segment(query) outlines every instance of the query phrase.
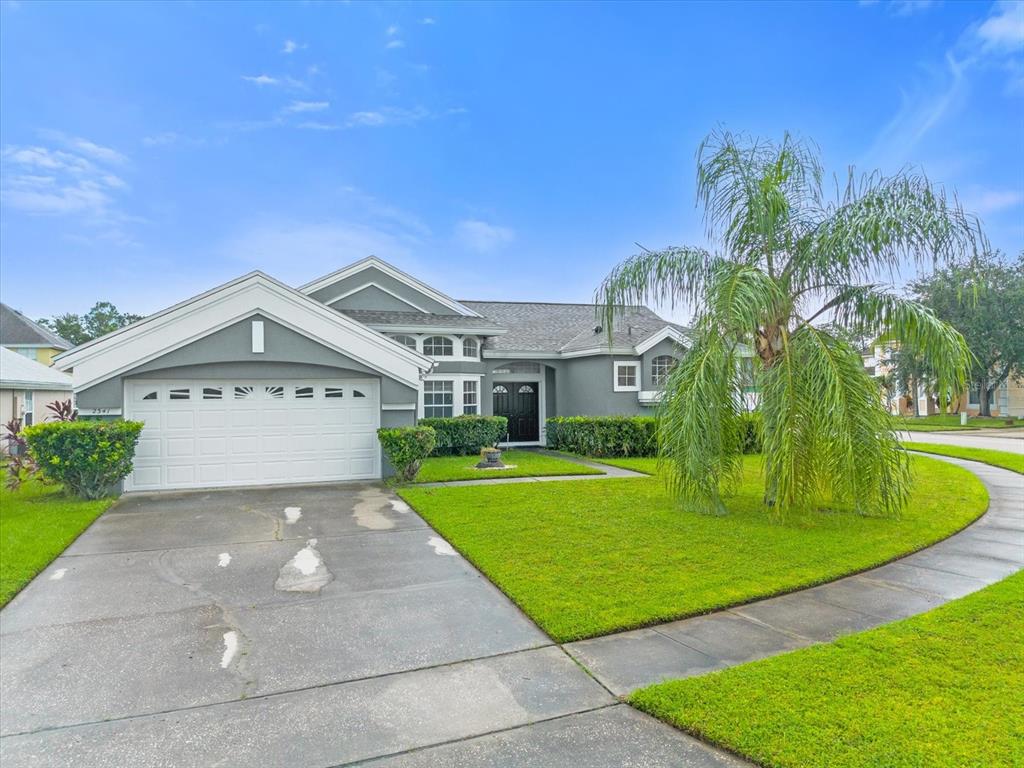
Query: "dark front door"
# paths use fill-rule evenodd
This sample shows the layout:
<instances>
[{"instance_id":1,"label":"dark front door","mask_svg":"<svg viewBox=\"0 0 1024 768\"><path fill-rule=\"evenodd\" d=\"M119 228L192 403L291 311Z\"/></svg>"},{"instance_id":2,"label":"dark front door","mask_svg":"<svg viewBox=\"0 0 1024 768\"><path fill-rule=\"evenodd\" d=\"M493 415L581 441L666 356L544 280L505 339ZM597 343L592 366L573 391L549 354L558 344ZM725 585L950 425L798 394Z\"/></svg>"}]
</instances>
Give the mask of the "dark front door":
<instances>
[{"instance_id":1,"label":"dark front door","mask_svg":"<svg viewBox=\"0 0 1024 768\"><path fill-rule=\"evenodd\" d=\"M538 384L531 382L500 382L493 385L493 413L497 416L505 416L508 420L509 442L534 442L539 440Z\"/></svg>"}]
</instances>

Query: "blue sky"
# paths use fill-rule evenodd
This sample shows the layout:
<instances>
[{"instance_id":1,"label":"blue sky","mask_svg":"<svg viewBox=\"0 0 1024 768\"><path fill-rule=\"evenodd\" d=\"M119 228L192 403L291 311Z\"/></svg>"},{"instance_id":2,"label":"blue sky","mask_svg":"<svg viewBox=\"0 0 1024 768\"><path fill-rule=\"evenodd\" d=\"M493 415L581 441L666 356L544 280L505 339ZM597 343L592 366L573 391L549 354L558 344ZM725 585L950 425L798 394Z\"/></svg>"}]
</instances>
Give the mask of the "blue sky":
<instances>
[{"instance_id":1,"label":"blue sky","mask_svg":"<svg viewBox=\"0 0 1024 768\"><path fill-rule=\"evenodd\" d=\"M921 165L981 216L994 245L1014 254L1024 246L1024 4L919 1L774 4L481 4L290 3L286 4L3 3L0 9L0 145L3 153L0 296L32 316L87 309L97 300L113 300L122 310L149 313L255 268L297 285L373 252L458 298L588 301L603 274L641 245L704 243L700 211L694 207L695 149L716 124L770 138L789 130L817 141L829 170L842 172L848 164L891 172L908 163Z\"/></svg>"}]
</instances>

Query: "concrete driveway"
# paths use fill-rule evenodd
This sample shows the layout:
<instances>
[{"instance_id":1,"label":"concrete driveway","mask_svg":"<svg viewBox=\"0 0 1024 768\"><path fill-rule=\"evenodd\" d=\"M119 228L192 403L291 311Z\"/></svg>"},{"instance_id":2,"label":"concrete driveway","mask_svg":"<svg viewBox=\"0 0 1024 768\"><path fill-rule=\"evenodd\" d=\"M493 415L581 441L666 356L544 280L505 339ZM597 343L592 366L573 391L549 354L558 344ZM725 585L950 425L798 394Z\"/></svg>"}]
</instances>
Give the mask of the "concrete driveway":
<instances>
[{"instance_id":1,"label":"concrete driveway","mask_svg":"<svg viewBox=\"0 0 1024 768\"><path fill-rule=\"evenodd\" d=\"M622 705L575 663L398 498L377 484L127 497L104 515L0 613L0 756L3 766L330 766L370 760L386 765L736 766L740 763Z\"/></svg>"}]
</instances>

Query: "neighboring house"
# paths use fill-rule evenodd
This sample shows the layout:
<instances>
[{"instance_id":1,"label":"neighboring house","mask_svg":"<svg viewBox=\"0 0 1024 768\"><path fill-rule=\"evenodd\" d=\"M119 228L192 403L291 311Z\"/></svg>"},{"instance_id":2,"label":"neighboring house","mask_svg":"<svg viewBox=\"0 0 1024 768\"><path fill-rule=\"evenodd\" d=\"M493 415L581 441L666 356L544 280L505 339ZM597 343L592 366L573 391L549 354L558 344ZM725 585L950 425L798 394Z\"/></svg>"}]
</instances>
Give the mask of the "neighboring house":
<instances>
[{"instance_id":1,"label":"neighboring house","mask_svg":"<svg viewBox=\"0 0 1024 768\"><path fill-rule=\"evenodd\" d=\"M40 364L4 347L0 347L0 427L13 419L20 419L22 424L26 426L46 420L49 414L46 407L52 403L72 399L72 377L55 369Z\"/></svg>"},{"instance_id":2,"label":"neighboring house","mask_svg":"<svg viewBox=\"0 0 1024 768\"><path fill-rule=\"evenodd\" d=\"M47 366L51 365L54 356L71 348L71 344L53 332L28 318L5 304L0 303L0 345L9 349L29 359Z\"/></svg>"},{"instance_id":3,"label":"neighboring house","mask_svg":"<svg viewBox=\"0 0 1024 768\"><path fill-rule=\"evenodd\" d=\"M889 409L896 415L911 416L915 414L915 397L917 409L916 413L920 415L933 415L941 412L937 398L923 385L918 385L915 392L905 392L890 378L889 382L892 389L886 398ZM1019 382L1010 377L991 394L990 411L992 416L1011 416L1024 419L1024 382ZM896 347L891 343L877 342L861 351L866 371L872 376L881 380L891 377L894 371L893 359ZM966 412L973 417L980 414L980 387L971 383L950 406L952 412Z\"/></svg>"},{"instance_id":4,"label":"neighboring house","mask_svg":"<svg viewBox=\"0 0 1024 768\"><path fill-rule=\"evenodd\" d=\"M375 430L380 426L413 425L421 416L503 415L509 418L509 444L543 445L546 419L551 416L650 413L665 377L680 355L685 331L644 307L629 308L608 334L591 304L457 301L373 256L295 289L256 271L56 357L57 368L72 370L78 407L82 416L122 416L145 421L133 473L125 482L128 490L377 479L385 472Z\"/></svg>"}]
</instances>

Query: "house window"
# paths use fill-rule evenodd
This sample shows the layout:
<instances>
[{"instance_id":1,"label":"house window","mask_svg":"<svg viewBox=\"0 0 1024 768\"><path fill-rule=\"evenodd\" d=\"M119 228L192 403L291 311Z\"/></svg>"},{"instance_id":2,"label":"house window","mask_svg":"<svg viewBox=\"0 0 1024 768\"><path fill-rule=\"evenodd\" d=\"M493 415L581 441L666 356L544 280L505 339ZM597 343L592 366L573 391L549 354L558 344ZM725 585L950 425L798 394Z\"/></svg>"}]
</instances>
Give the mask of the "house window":
<instances>
[{"instance_id":1,"label":"house window","mask_svg":"<svg viewBox=\"0 0 1024 768\"><path fill-rule=\"evenodd\" d=\"M222 387L203 387L202 392L202 400L221 400L223 396L223 391Z\"/></svg>"},{"instance_id":2,"label":"house window","mask_svg":"<svg viewBox=\"0 0 1024 768\"><path fill-rule=\"evenodd\" d=\"M25 391L24 394L23 417L23 422L24 426L31 426L34 422L34 391Z\"/></svg>"},{"instance_id":3,"label":"house window","mask_svg":"<svg viewBox=\"0 0 1024 768\"><path fill-rule=\"evenodd\" d=\"M408 335L395 335L391 337L397 342L406 346L415 351L417 348L417 343L415 337Z\"/></svg>"},{"instance_id":4,"label":"house window","mask_svg":"<svg viewBox=\"0 0 1024 768\"><path fill-rule=\"evenodd\" d=\"M173 388L169 390L169 400L190 400L190 389L186 387L187 388Z\"/></svg>"},{"instance_id":5,"label":"house window","mask_svg":"<svg viewBox=\"0 0 1024 768\"><path fill-rule=\"evenodd\" d=\"M523 384L518 388L518 394L533 394L535 391L533 385Z\"/></svg>"},{"instance_id":6,"label":"house window","mask_svg":"<svg viewBox=\"0 0 1024 768\"><path fill-rule=\"evenodd\" d=\"M423 340L423 354L436 357L443 356L453 356L453 343L451 339L443 336L432 336Z\"/></svg>"},{"instance_id":7,"label":"house window","mask_svg":"<svg viewBox=\"0 0 1024 768\"><path fill-rule=\"evenodd\" d=\"M614 362L613 390L617 392L628 391L639 391L639 376L638 374L639 364L635 362Z\"/></svg>"},{"instance_id":8,"label":"house window","mask_svg":"<svg viewBox=\"0 0 1024 768\"><path fill-rule=\"evenodd\" d=\"M517 362L503 365L493 370L493 374L535 374L540 372L540 364L532 362Z\"/></svg>"},{"instance_id":9,"label":"house window","mask_svg":"<svg viewBox=\"0 0 1024 768\"><path fill-rule=\"evenodd\" d=\"M353 397L358 398L363 398L366 396L365 395L362 391L353 389Z\"/></svg>"},{"instance_id":10,"label":"house window","mask_svg":"<svg viewBox=\"0 0 1024 768\"><path fill-rule=\"evenodd\" d=\"M463 380L463 414L470 415L474 415L478 414L478 382L475 380Z\"/></svg>"},{"instance_id":11,"label":"house window","mask_svg":"<svg viewBox=\"0 0 1024 768\"><path fill-rule=\"evenodd\" d=\"M465 338L463 341L463 357L472 358L477 359L479 346L476 338Z\"/></svg>"},{"instance_id":12,"label":"house window","mask_svg":"<svg viewBox=\"0 0 1024 768\"><path fill-rule=\"evenodd\" d=\"M495 394L508 394L508 389L503 385L494 385L492 392Z\"/></svg>"},{"instance_id":13,"label":"house window","mask_svg":"<svg viewBox=\"0 0 1024 768\"><path fill-rule=\"evenodd\" d=\"M324 398L343 398L343 389L339 387L325 387L324 394Z\"/></svg>"},{"instance_id":14,"label":"house window","mask_svg":"<svg viewBox=\"0 0 1024 768\"><path fill-rule=\"evenodd\" d=\"M424 384L424 416L428 418L443 417L453 417L453 380L426 380Z\"/></svg>"},{"instance_id":15,"label":"house window","mask_svg":"<svg viewBox=\"0 0 1024 768\"><path fill-rule=\"evenodd\" d=\"M969 389L968 404L974 406L980 406L981 400L981 387L980 383L971 383ZM995 406L995 391L990 392L989 403L990 407Z\"/></svg>"},{"instance_id":16,"label":"house window","mask_svg":"<svg viewBox=\"0 0 1024 768\"><path fill-rule=\"evenodd\" d=\"M265 392L268 399L284 399L284 386L265 386Z\"/></svg>"},{"instance_id":17,"label":"house window","mask_svg":"<svg viewBox=\"0 0 1024 768\"><path fill-rule=\"evenodd\" d=\"M303 387L295 387L295 399L314 399L314 389L310 386Z\"/></svg>"},{"instance_id":18,"label":"house window","mask_svg":"<svg viewBox=\"0 0 1024 768\"><path fill-rule=\"evenodd\" d=\"M653 359L651 365L651 377L652 385L656 387L660 387L664 385L670 373L677 363L677 359L670 355L660 355Z\"/></svg>"},{"instance_id":19,"label":"house window","mask_svg":"<svg viewBox=\"0 0 1024 768\"><path fill-rule=\"evenodd\" d=\"M158 391L153 390L147 393L139 399L146 401L151 400L158 400Z\"/></svg>"}]
</instances>

